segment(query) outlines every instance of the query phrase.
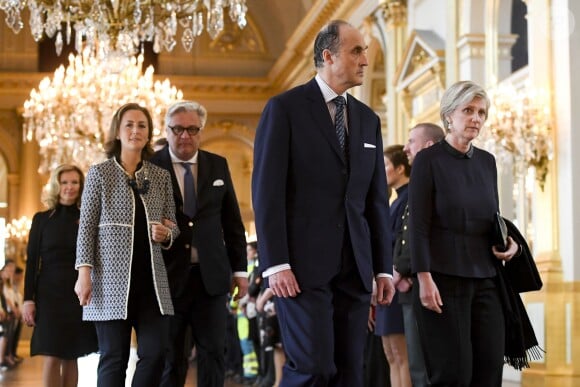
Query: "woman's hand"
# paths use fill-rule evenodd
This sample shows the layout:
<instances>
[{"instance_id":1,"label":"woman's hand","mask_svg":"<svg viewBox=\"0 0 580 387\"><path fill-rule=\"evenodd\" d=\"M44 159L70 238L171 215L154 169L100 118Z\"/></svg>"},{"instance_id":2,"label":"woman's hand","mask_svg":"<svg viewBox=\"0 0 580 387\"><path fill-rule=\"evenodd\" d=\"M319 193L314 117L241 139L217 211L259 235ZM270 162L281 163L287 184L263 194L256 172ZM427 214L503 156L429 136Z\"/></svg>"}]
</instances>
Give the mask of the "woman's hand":
<instances>
[{"instance_id":1,"label":"woman's hand","mask_svg":"<svg viewBox=\"0 0 580 387\"><path fill-rule=\"evenodd\" d=\"M168 242L171 238L171 229L174 225L174 223L166 219L164 219L162 223L156 222L151 222L151 234L152 240L158 243L164 243Z\"/></svg>"},{"instance_id":2,"label":"woman's hand","mask_svg":"<svg viewBox=\"0 0 580 387\"><path fill-rule=\"evenodd\" d=\"M74 290L78 297L81 306L85 306L89 304L92 296L92 292L91 267L87 266L83 266L78 268L78 278L75 284Z\"/></svg>"},{"instance_id":3,"label":"woman's hand","mask_svg":"<svg viewBox=\"0 0 580 387\"><path fill-rule=\"evenodd\" d=\"M35 320L36 308L35 303L31 301L26 301L22 307L22 319L25 324L30 327L35 326Z\"/></svg>"},{"instance_id":4,"label":"woman's hand","mask_svg":"<svg viewBox=\"0 0 580 387\"><path fill-rule=\"evenodd\" d=\"M511 260L518 252L521 247L514 241L512 237L508 236L508 246L507 250L503 252L499 250L494 246L492 246L492 251L494 255L495 255L497 259L502 260L506 262Z\"/></svg>"},{"instance_id":5,"label":"woman's hand","mask_svg":"<svg viewBox=\"0 0 580 387\"><path fill-rule=\"evenodd\" d=\"M416 275L418 276L420 292L420 299L422 306L437 313L442 313L441 305L443 306L442 300L440 294L436 285L432 277L430 272L420 272Z\"/></svg>"}]
</instances>

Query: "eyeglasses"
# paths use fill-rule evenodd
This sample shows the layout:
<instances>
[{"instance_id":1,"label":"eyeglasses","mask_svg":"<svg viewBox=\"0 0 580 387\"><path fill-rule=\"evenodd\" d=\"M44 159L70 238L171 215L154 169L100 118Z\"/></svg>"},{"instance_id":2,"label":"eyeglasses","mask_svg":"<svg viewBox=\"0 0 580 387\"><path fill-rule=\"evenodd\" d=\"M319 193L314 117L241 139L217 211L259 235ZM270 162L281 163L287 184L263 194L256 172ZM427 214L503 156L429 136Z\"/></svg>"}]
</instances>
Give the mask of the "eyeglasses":
<instances>
[{"instance_id":1,"label":"eyeglasses","mask_svg":"<svg viewBox=\"0 0 580 387\"><path fill-rule=\"evenodd\" d=\"M186 130L189 135L190 136L194 136L198 134L202 128L200 127L194 126L184 127L179 125L171 126L167 125L176 136L180 136Z\"/></svg>"}]
</instances>

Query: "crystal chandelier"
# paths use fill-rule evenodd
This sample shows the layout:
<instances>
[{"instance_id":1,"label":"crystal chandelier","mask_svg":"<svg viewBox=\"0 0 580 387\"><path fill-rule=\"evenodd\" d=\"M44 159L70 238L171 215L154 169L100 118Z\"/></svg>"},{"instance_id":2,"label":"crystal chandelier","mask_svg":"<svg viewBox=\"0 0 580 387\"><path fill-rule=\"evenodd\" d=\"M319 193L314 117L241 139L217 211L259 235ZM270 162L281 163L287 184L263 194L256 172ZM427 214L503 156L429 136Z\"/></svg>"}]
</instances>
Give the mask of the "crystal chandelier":
<instances>
[{"instance_id":1,"label":"crystal chandelier","mask_svg":"<svg viewBox=\"0 0 580 387\"><path fill-rule=\"evenodd\" d=\"M25 260L26 253L26 249L28 242L29 231L31 227L31 219L23 215L20 219L12 219L12 221L6 225L5 235L6 243L6 254L8 258L15 258L19 260Z\"/></svg>"},{"instance_id":2,"label":"crystal chandelier","mask_svg":"<svg viewBox=\"0 0 580 387\"><path fill-rule=\"evenodd\" d=\"M517 90L511 85L505 84L489 91L491 103L486 124L488 130L484 130L478 142L497 157L500 165L513 165L515 174L518 178L526 175L530 169L534 169L536 179L543 191L548 171L549 163L553 156L553 144L551 136L552 121L549 106L549 99L546 93L527 86Z\"/></svg>"},{"instance_id":3,"label":"crystal chandelier","mask_svg":"<svg viewBox=\"0 0 580 387\"><path fill-rule=\"evenodd\" d=\"M170 84L168 78L162 82L153 80L154 69L151 65L142 74L143 56L134 57L116 56L102 62L92 56L89 49L85 49L81 55L69 55L69 64L66 69L62 65L56 70L52 79L45 77L40 83L38 89L31 90L30 97L24 104L24 141L30 141L35 138L40 147L40 173L47 173L62 163L74 163L86 171L90 165L104 159L103 145L114 113L122 105L129 102L136 102L148 108L152 116L154 125L154 137L159 136L164 125L164 115L168 105L183 98L183 93Z\"/></svg>"},{"instance_id":4,"label":"crystal chandelier","mask_svg":"<svg viewBox=\"0 0 580 387\"><path fill-rule=\"evenodd\" d=\"M153 49L157 54L163 50L172 51L176 44L178 25L182 26L181 43L186 51L191 51L195 38L203 33L204 25L213 41L224 28L224 13L229 13L230 19L243 29L247 23L246 18L247 7L245 0L0 0L0 8L5 12L7 25L17 34L23 27L21 12L26 6L30 12L30 26L33 37L37 43L45 34L50 38L55 37L56 53L60 55L64 42L70 43L74 31L76 51L80 53L86 43L94 52L111 49L130 55L135 54L142 42L153 42Z\"/></svg>"}]
</instances>

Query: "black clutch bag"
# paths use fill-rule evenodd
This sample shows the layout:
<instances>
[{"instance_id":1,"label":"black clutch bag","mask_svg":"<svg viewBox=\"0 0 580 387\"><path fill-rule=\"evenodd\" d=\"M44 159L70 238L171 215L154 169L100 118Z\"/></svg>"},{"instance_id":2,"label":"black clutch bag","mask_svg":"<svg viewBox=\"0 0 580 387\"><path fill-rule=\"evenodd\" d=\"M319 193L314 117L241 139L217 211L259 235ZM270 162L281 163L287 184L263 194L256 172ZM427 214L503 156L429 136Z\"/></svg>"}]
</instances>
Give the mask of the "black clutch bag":
<instances>
[{"instance_id":1,"label":"black clutch bag","mask_svg":"<svg viewBox=\"0 0 580 387\"><path fill-rule=\"evenodd\" d=\"M503 252L507 250L508 246L508 229L503 217L497 212L494 217L493 245L499 250Z\"/></svg>"}]
</instances>

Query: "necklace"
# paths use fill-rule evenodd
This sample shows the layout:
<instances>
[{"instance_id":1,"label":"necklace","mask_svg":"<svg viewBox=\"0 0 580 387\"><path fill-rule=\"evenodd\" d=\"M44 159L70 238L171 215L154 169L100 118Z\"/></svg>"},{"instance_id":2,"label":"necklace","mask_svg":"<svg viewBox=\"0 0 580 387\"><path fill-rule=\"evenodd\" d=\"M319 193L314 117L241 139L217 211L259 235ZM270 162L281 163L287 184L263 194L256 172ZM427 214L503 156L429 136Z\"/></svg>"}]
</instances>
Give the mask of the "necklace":
<instances>
[{"instance_id":1,"label":"necklace","mask_svg":"<svg viewBox=\"0 0 580 387\"><path fill-rule=\"evenodd\" d=\"M147 167L140 162L137 167L133 175L129 174L125 168L124 171L127 176L127 180L128 184L133 190L139 194L146 194L148 191L150 186L150 182L148 178L148 171ZM142 169L143 169L144 177L142 186L139 186L136 176L136 171Z\"/></svg>"}]
</instances>

